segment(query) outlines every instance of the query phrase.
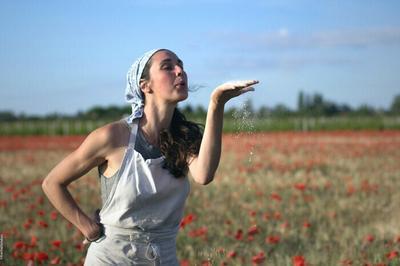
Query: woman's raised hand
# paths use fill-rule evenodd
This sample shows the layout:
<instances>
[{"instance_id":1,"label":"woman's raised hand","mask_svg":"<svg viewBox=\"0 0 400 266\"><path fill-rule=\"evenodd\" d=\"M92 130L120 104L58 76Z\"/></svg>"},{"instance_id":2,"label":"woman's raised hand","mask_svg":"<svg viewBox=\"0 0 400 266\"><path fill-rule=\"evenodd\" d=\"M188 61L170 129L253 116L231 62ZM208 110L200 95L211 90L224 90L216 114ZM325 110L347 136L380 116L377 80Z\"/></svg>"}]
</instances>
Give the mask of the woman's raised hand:
<instances>
[{"instance_id":1,"label":"woman's raised hand","mask_svg":"<svg viewBox=\"0 0 400 266\"><path fill-rule=\"evenodd\" d=\"M257 80L244 80L240 81L233 81L225 83L219 86L212 92L211 97L211 101L218 105L223 105L228 101L233 98L238 96L249 91L254 91L253 85L254 85L260 82Z\"/></svg>"}]
</instances>

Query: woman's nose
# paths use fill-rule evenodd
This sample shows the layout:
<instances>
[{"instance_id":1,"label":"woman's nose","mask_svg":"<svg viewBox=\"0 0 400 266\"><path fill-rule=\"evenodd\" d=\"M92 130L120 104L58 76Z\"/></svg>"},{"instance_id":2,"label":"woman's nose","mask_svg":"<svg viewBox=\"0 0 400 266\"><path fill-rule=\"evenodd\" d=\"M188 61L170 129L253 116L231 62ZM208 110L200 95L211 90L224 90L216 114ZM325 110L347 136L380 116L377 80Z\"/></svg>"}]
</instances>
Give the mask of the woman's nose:
<instances>
[{"instance_id":1,"label":"woman's nose","mask_svg":"<svg viewBox=\"0 0 400 266\"><path fill-rule=\"evenodd\" d=\"M182 75L184 71L183 68L178 65L175 66L175 71L177 76L181 76Z\"/></svg>"}]
</instances>

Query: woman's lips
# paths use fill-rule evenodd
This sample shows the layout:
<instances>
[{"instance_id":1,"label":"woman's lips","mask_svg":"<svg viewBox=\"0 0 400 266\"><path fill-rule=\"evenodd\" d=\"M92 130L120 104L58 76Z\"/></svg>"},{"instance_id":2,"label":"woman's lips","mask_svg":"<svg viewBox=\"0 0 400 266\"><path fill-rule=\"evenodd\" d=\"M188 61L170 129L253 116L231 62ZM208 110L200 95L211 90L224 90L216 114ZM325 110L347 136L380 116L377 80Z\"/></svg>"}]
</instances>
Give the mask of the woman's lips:
<instances>
[{"instance_id":1,"label":"woman's lips","mask_svg":"<svg viewBox=\"0 0 400 266\"><path fill-rule=\"evenodd\" d=\"M186 83L182 81L183 82L179 82L174 85L180 87L186 86Z\"/></svg>"}]
</instances>

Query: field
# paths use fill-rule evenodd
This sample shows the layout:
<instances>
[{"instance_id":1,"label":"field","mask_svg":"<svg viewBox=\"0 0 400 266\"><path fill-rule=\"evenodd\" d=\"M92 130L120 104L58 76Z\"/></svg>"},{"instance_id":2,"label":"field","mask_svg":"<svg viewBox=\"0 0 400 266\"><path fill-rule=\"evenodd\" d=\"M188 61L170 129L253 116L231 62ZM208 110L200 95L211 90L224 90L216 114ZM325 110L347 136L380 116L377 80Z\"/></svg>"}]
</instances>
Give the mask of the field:
<instances>
[{"instance_id":1,"label":"field","mask_svg":"<svg viewBox=\"0 0 400 266\"><path fill-rule=\"evenodd\" d=\"M183 265L400 265L400 131L335 131L331 132L291 132L226 134L223 138L223 152L220 166L214 181L206 187L193 183L178 237L178 257ZM82 244L83 236L54 209L41 190L41 181L54 165L82 142L83 136L55 136L0 137L0 231L2 236L1 265L36 265L41 264L82 265L87 247ZM69 189L84 211L90 213L100 207L100 185L94 169L87 175L71 185Z\"/></svg>"},{"instance_id":2,"label":"field","mask_svg":"<svg viewBox=\"0 0 400 266\"><path fill-rule=\"evenodd\" d=\"M254 132L289 131L303 131L340 130L400 130L400 116L379 115L375 116L344 116L322 117L304 117L300 116L286 117L274 117L256 118L254 114L248 111L245 107L237 112L232 117L226 114L224 120L224 132L229 133L248 131ZM39 135L83 135L87 134L96 128L115 120L113 119L81 120L77 119L59 119L55 120L22 120L10 122L0 121L0 136L13 136L18 135L22 136ZM188 120L195 121L202 124L205 124L205 117L192 117L188 116Z\"/></svg>"}]
</instances>

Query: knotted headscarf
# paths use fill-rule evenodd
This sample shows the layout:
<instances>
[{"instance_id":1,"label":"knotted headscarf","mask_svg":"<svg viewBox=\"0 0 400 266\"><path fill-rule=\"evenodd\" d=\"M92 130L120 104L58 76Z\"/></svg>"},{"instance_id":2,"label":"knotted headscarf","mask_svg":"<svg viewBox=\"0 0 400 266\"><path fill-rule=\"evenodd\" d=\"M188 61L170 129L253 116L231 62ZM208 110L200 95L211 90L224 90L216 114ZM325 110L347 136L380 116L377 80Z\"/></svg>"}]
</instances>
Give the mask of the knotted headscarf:
<instances>
[{"instance_id":1,"label":"knotted headscarf","mask_svg":"<svg viewBox=\"0 0 400 266\"><path fill-rule=\"evenodd\" d=\"M127 102L131 104L132 110L132 114L126 118L130 124L135 118L139 118L143 116L144 102L144 96L139 86L140 80L144 69L147 63L154 53L160 50L165 50L158 47L158 49L154 49L147 52L140 57L132 64L127 73L127 85L125 91L125 98Z\"/></svg>"}]
</instances>

